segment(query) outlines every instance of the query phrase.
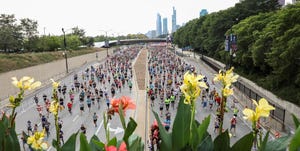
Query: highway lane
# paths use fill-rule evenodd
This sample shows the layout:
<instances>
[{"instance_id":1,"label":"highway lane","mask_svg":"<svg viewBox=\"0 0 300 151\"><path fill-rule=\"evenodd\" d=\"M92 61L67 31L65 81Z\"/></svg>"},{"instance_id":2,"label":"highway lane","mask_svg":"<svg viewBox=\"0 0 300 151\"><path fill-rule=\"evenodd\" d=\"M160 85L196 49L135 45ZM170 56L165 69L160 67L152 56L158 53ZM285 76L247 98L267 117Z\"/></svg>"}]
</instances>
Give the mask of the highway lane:
<instances>
[{"instance_id":1,"label":"highway lane","mask_svg":"<svg viewBox=\"0 0 300 151\"><path fill-rule=\"evenodd\" d=\"M98 136L100 140L105 141L105 135L103 121L103 112L105 112L107 108L106 103L103 99L100 102L100 109L97 108L97 102L95 101L96 105L91 107L91 111L89 112L85 100L85 111L81 116L79 109L79 93L75 93L74 103L72 109L72 115L68 112L67 108L58 113L63 122L62 130L64 133L64 138L65 142L73 133L77 132L83 123L87 129L86 135L88 140L94 135ZM32 128L36 124L38 124L38 130L41 131L42 130L41 121L33 99L34 94L38 96L40 104L44 105L43 106L43 114L46 113L42 95L45 94L50 98L52 94L52 88L50 84L48 86L27 97L23 101L23 105L17 108L18 114L16 118L16 131L20 134L23 130L27 131L27 122L29 119L32 123ZM123 135L123 130L118 115L115 115L110 122L109 126L111 133L111 138L115 136L120 139ZM65 77L60 80L62 85L66 84L69 90L73 82L73 76L76 72L81 82L81 73L90 65L86 65L74 73L69 75ZM55 133L54 120L53 115L50 114L48 121L51 123L50 128L50 135L48 139L47 139L50 145L52 141L56 136ZM116 98L124 95L131 97L134 101L136 94L133 92L130 93L127 83L120 93L116 92ZM94 126L93 121L93 115L95 111L98 116L97 127ZM129 110L126 115L126 120L127 122L130 116L134 116L134 110ZM96 67L100 64L103 64L105 60L100 61L102 62L96 62L91 65ZM66 97L64 102L65 106L70 98L67 92ZM110 87L106 81L107 90L110 90ZM52 147L48 150L54 150ZM98 83L96 87L99 87ZM136 87L133 85L133 89ZM103 85L100 87L104 87Z\"/></svg>"},{"instance_id":2,"label":"highway lane","mask_svg":"<svg viewBox=\"0 0 300 151\"><path fill-rule=\"evenodd\" d=\"M201 73L201 74L206 76L208 80L210 87L211 91L214 87L218 93L221 94L221 85L218 83L212 84L212 80L214 77L215 72L202 62L198 60L193 59L189 57L181 57L187 63L194 66L198 74ZM201 123L202 120L206 117L210 115L211 116L210 123L208 130L214 140L218 133L214 133L214 123L216 116L216 108L215 104L212 111L208 108L204 109L202 106L200 97L199 96L196 102L196 110L195 119L199 121ZM237 120L236 137L231 137L230 141L231 145L233 144L243 136L251 131L250 125L245 120L241 118L242 116L242 111L239 111ZM230 108L232 104L233 96L230 96L227 102L228 112L225 113L224 118L224 123L223 127L226 131L226 129L230 130L230 120L233 116L233 109ZM177 111L176 109L178 105L178 103L175 104L175 109L170 108L169 110L171 113L171 125L173 124ZM149 104L149 110L153 109L156 113L160 114L159 107L159 100L161 99L157 99L156 98L154 107L151 108ZM150 116L148 124L150 126L153 122L155 118L151 111L149 112ZM162 117L164 118L160 118L162 122L165 120L165 116ZM166 110L164 106L164 115L166 112ZM150 134L150 129L148 129L148 133Z\"/></svg>"}]
</instances>

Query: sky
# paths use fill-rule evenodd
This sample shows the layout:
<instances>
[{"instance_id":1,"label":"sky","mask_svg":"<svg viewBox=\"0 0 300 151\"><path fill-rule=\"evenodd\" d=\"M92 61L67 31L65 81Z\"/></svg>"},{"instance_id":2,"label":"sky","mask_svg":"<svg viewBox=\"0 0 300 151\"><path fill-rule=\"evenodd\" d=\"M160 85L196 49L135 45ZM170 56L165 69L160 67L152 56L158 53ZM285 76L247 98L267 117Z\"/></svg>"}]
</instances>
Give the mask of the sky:
<instances>
[{"instance_id":1,"label":"sky","mask_svg":"<svg viewBox=\"0 0 300 151\"><path fill-rule=\"evenodd\" d=\"M107 31L108 36L113 36L142 33L146 33L147 31L156 29L156 18L158 12L163 18L168 17L168 30L171 31L171 23L172 7L174 6L177 12L177 24L180 25L200 16L199 15L200 9L207 9L209 13L221 10L234 6L239 0L0 0L0 14L14 14L17 19L28 18L38 21L38 30L40 35L45 34L43 33L54 35L61 35L63 27L67 33L71 31L70 29L74 27L78 27L85 30L87 36L105 35Z\"/></svg>"}]
</instances>

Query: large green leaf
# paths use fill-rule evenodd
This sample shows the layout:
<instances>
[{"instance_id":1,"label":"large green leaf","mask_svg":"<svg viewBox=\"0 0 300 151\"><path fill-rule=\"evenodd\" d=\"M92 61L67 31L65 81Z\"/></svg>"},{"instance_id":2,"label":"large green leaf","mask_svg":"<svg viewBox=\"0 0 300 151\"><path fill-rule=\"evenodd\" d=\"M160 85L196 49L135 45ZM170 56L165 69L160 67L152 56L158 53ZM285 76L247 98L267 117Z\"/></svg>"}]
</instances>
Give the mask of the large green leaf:
<instances>
[{"instance_id":1,"label":"large green leaf","mask_svg":"<svg viewBox=\"0 0 300 151\"><path fill-rule=\"evenodd\" d=\"M104 146L94 143L96 142L100 142L99 138L95 135L94 134L90 140L89 145L92 151L102 151Z\"/></svg>"},{"instance_id":2,"label":"large green leaf","mask_svg":"<svg viewBox=\"0 0 300 151\"><path fill-rule=\"evenodd\" d=\"M80 133L80 151L91 151L91 149L87 141L86 136L82 133Z\"/></svg>"},{"instance_id":3,"label":"large green leaf","mask_svg":"<svg viewBox=\"0 0 300 151\"><path fill-rule=\"evenodd\" d=\"M20 151L20 146L19 141L17 137L17 135L14 128L10 128L6 127L5 132L7 132L3 135L5 136L4 139L4 150L7 150Z\"/></svg>"},{"instance_id":4,"label":"large green leaf","mask_svg":"<svg viewBox=\"0 0 300 151\"><path fill-rule=\"evenodd\" d=\"M58 143L54 138L52 141L52 145L55 149L56 148L58 147Z\"/></svg>"},{"instance_id":5,"label":"large green leaf","mask_svg":"<svg viewBox=\"0 0 300 151\"><path fill-rule=\"evenodd\" d=\"M144 149L144 145L140 136L135 135L131 135L129 138L129 146L130 150L137 151L143 151ZM129 150L128 147L127 150Z\"/></svg>"},{"instance_id":6,"label":"large green leaf","mask_svg":"<svg viewBox=\"0 0 300 151\"><path fill-rule=\"evenodd\" d=\"M177 112L177 114L174 121L172 131L172 147L174 151L176 150L180 150L185 147L188 143L190 138L190 133L191 115L191 106L183 103L183 98L184 100L183 96L180 100ZM197 135L197 133L194 134Z\"/></svg>"},{"instance_id":7,"label":"large green leaf","mask_svg":"<svg viewBox=\"0 0 300 151\"><path fill-rule=\"evenodd\" d=\"M198 134L200 142L201 141L203 140L203 138L207 132L208 127L210 122L210 115L204 119L201 124L197 129Z\"/></svg>"},{"instance_id":8,"label":"large green leaf","mask_svg":"<svg viewBox=\"0 0 300 151\"><path fill-rule=\"evenodd\" d=\"M156 112L152 111L158 123L159 127L159 131L161 139L161 144L160 149L163 151L170 151L174 150L172 148L172 136L171 138L172 134L171 133L167 133L167 132L162 124L158 115Z\"/></svg>"},{"instance_id":9,"label":"large green leaf","mask_svg":"<svg viewBox=\"0 0 300 151\"><path fill-rule=\"evenodd\" d=\"M207 135L199 145L198 144L197 151L213 151L214 149L214 144L210 135Z\"/></svg>"},{"instance_id":10,"label":"large green leaf","mask_svg":"<svg viewBox=\"0 0 300 151\"><path fill-rule=\"evenodd\" d=\"M105 148L105 144L100 141L98 141L93 139L91 140L96 146L97 144L97 147L102 149L103 151Z\"/></svg>"},{"instance_id":11,"label":"large green leaf","mask_svg":"<svg viewBox=\"0 0 300 151\"><path fill-rule=\"evenodd\" d=\"M290 136L284 136L286 137L281 137L277 139L267 142L266 146L265 151L284 151L286 150L288 145L290 141ZM298 143L299 145L299 142Z\"/></svg>"},{"instance_id":12,"label":"large green leaf","mask_svg":"<svg viewBox=\"0 0 300 151\"><path fill-rule=\"evenodd\" d=\"M2 120L0 122L0 143L3 144L4 144L5 134L5 129L6 129ZM2 150L0 151L5 150L5 146L4 145L0 145L0 150Z\"/></svg>"},{"instance_id":13,"label":"large green leaf","mask_svg":"<svg viewBox=\"0 0 300 151\"><path fill-rule=\"evenodd\" d=\"M293 114L292 114L294 122L296 128L299 127L300 123L297 117Z\"/></svg>"},{"instance_id":14,"label":"large green leaf","mask_svg":"<svg viewBox=\"0 0 300 151\"><path fill-rule=\"evenodd\" d=\"M108 142L107 146L117 146L117 138L115 137L113 138Z\"/></svg>"},{"instance_id":15,"label":"large green leaf","mask_svg":"<svg viewBox=\"0 0 300 151\"><path fill-rule=\"evenodd\" d=\"M66 142L62 147L62 149L61 147L62 151L66 151L75 150L76 148L76 139L78 132L73 134L72 134Z\"/></svg>"},{"instance_id":16,"label":"large green leaf","mask_svg":"<svg viewBox=\"0 0 300 151\"><path fill-rule=\"evenodd\" d=\"M231 151L238 151L247 150L245 151L251 150L251 149L253 142L253 134L251 131L250 133L246 135L241 138L232 146Z\"/></svg>"},{"instance_id":17,"label":"large green leaf","mask_svg":"<svg viewBox=\"0 0 300 151\"><path fill-rule=\"evenodd\" d=\"M189 143L190 144L189 147L191 147L194 151L200 143L201 141L199 138L199 136L197 130L197 123L195 122L193 122L191 134L193 136L191 136L192 138ZM187 148L187 145L186 146Z\"/></svg>"},{"instance_id":18,"label":"large green leaf","mask_svg":"<svg viewBox=\"0 0 300 151\"><path fill-rule=\"evenodd\" d=\"M132 136L132 134L136 128L137 126L137 124L130 116L130 120L127 125L124 135L123 139L128 145L128 139L131 134Z\"/></svg>"},{"instance_id":19,"label":"large green leaf","mask_svg":"<svg viewBox=\"0 0 300 151\"><path fill-rule=\"evenodd\" d=\"M295 134L292 139L290 143L289 150L292 151L299 151L300 149L300 125L296 130Z\"/></svg>"},{"instance_id":20,"label":"large green leaf","mask_svg":"<svg viewBox=\"0 0 300 151\"><path fill-rule=\"evenodd\" d=\"M262 142L261 143L260 149L263 151L264 150L265 150L268 140L270 131L267 131L267 132Z\"/></svg>"},{"instance_id":21,"label":"large green leaf","mask_svg":"<svg viewBox=\"0 0 300 151\"><path fill-rule=\"evenodd\" d=\"M207 133L207 129L209 125L210 121L210 116L208 116L208 118L207 116L197 128L197 124L198 125L197 121L194 121L193 124L192 134L190 135L192 135L192 139L190 143L192 148L194 149L192 150L196 150L197 147L203 140Z\"/></svg>"},{"instance_id":22,"label":"large green leaf","mask_svg":"<svg viewBox=\"0 0 300 151\"><path fill-rule=\"evenodd\" d=\"M230 151L230 141L228 131L227 129L226 131L217 136L214 141L214 151Z\"/></svg>"}]
</instances>

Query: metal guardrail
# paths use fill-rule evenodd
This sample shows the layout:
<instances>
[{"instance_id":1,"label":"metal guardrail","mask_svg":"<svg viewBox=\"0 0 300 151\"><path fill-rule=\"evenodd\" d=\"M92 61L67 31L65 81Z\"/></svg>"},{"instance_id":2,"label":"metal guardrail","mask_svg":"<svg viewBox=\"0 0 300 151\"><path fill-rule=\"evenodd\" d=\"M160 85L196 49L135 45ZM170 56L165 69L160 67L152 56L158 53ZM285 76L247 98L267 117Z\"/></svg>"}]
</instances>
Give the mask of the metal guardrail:
<instances>
[{"instance_id":1,"label":"metal guardrail","mask_svg":"<svg viewBox=\"0 0 300 151\"><path fill-rule=\"evenodd\" d=\"M285 118L286 110L271 101L270 104L275 107L275 110L271 111L270 113L271 117L277 121L284 126L283 127L284 129ZM248 97L257 101L258 100L262 98L261 96L240 82L238 80L237 82L233 84L239 91ZM222 69L218 67L209 61L210 60L205 59L205 57L201 57L201 60L211 67L211 68L217 72L220 70Z\"/></svg>"}]
</instances>

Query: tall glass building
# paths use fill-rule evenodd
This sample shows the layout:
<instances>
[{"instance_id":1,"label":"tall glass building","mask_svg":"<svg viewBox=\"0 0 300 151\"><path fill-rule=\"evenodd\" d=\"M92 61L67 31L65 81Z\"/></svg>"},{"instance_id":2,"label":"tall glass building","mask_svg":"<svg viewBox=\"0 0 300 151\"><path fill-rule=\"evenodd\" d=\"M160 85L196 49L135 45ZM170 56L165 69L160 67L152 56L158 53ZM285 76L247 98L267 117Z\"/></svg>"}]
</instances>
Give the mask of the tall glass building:
<instances>
[{"instance_id":1,"label":"tall glass building","mask_svg":"<svg viewBox=\"0 0 300 151\"><path fill-rule=\"evenodd\" d=\"M163 33L164 35L168 34L168 29L167 18L163 18Z\"/></svg>"},{"instance_id":2,"label":"tall glass building","mask_svg":"<svg viewBox=\"0 0 300 151\"><path fill-rule=\"evenodd\" d=\"M162 35L162 27L161 16L158 12L157 16L156 25L156 36L158 36Z\"/></svg>"},{"instance_id":3,"label":"tall glass building","mask_svg":"<svg viewBox=\"0 0 300 151\"><path fill-rule=\"evenodd\" d=\"M176 25L176 11L174 6L173 8L172 21L172 33L176 31L177 30Z\"/></svg>"},{"instance_id":4,"label":"tall glass building","mask_svg":"<svg viewBox=\"0 0 300 151\"><path fill-rule=\"evenodd\" d=\"M202 9L199 14L200 17L207 15L208 13L207 9Z\"/></svg>"}]
</instances>

